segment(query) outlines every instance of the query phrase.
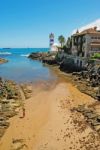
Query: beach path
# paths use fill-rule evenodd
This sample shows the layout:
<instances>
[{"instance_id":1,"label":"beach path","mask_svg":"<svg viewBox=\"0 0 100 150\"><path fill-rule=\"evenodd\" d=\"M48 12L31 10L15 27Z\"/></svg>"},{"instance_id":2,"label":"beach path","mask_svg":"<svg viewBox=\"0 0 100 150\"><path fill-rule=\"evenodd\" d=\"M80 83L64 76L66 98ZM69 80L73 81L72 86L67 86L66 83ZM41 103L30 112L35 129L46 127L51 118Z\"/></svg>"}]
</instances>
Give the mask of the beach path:
<instances>
[{"instance_id":1,"label":"beach path","mask_svg":"<svg viewBox=\"0 0 100 150\"><path fill-rule=\"evenodd\" d=\"M79 149L85 150L85 148L84 144L90 140L90 145L91 143L91 137L88 136L92 134L97 137L98 136L86 123L85 125L84 117L79 114L71 112L71 109L75 106L86 103L90 105L93 101L93 99L92 98L78 91L76 88L69 84L64 83L60 83L55 86L55 88L48 90L42 90L38 92L38 90L37 89L37 94L25 101L25 117L20 119L21 113L20 113L16 116L10 119L10 126L7 130L0 142L0 150L17 150L21 149L26 150L71 150L69 149L76 150L81 150ZM95 139L92 144L93 150L96 150L95 145L99 147L98 142L95 137ZM83 121L81 125L78 125L74 123L75 119L79 119L77 120ZM79 140L83 140L83 143ZM84 125L84 129L83 127L82 125ZM89 144L86 145L89 146Z\"/></svg>"}]
</instances>

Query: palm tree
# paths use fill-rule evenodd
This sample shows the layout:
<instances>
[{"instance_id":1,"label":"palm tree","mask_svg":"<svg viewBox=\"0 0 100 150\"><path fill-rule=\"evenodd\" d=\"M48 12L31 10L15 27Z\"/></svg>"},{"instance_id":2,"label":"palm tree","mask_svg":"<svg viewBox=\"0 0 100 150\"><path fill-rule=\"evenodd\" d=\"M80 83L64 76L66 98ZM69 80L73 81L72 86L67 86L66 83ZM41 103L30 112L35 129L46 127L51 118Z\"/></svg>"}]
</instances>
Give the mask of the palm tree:
<instances>
[{"instance_id":1,"label":"palm tree","mask_svg":"<svg viewBox=\"0 0 100 150\"><path fill-rule=\"evenodd\" d=\"M58 38L58 40L61 45L61 47L63 47L65 42L65 37L62 35L61 34Z\"/></svg>"}]
</instances>

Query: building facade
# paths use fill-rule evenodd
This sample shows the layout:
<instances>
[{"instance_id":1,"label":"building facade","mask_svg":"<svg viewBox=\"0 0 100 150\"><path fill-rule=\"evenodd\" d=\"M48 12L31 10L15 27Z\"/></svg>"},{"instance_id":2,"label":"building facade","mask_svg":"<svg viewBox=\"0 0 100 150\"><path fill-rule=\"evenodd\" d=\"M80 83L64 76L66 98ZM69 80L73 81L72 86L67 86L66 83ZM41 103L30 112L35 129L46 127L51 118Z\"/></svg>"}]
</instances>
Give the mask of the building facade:
<instances>
[{"instance_id":1,"label":"building facade","mask_svg":"<svg viewBox=\"0 0 100 150\"><path fill-rule=\"evenodd\" d=\"M86 58L91 56L95 54L96 53L100 53L100 30L99 32L95 26L94 28L90 28L79 33L77 30L76 34L72 35L72 47L71 51L72 49L72 54L75 56L79 56L84 57Z\"/></svg>"}]
</instances>

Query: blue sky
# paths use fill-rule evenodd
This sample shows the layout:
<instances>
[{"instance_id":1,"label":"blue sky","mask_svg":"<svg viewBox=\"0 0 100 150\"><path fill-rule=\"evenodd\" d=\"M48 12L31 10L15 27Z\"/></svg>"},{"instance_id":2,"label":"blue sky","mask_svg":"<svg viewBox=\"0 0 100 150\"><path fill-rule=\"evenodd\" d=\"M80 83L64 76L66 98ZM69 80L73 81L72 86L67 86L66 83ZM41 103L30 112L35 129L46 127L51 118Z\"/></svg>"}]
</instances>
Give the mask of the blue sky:
<instances>
[{"instance_id":1,"label":"blue sky","mask_svg":"<svg viewBox=\"0 0 100 150\"><path fill-rule=\"evenodd\" d=\"M55 34L55 40L57 43L57 39L59 35L63 34L66 38L71 34L73 30L77 28L85 25L100 18L100 0L0 0L0 47L48 47L49 45L48 36L51 31Z\"/></svg>"}]
</instances>

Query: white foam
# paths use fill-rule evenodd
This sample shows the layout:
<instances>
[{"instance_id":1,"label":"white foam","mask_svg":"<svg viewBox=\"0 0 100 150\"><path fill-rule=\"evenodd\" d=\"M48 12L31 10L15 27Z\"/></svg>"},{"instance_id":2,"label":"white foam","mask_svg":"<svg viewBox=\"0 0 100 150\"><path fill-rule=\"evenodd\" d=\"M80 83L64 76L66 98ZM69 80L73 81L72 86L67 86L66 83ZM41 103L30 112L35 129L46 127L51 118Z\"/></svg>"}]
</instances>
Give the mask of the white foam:
<instances>
[{"instance_id":1,"label":"white foam","mask_svg":"<svg viewBox=\"0 0 100 150\"><path fill-rule=\"evenodd\" d=\"M30 55L28 54L21 54L20 56L24 57L28 57Z\"/></svg>"},{"instance_id":2,"label":"white foam","mask_svg":"<svg viewBox=\"0 0 100 150\"><path fill-rule=\"evenodd\" d=\"M0 55L11 55L13 53L7 52L0 52Z\"/></svg>"}]
</instances>

